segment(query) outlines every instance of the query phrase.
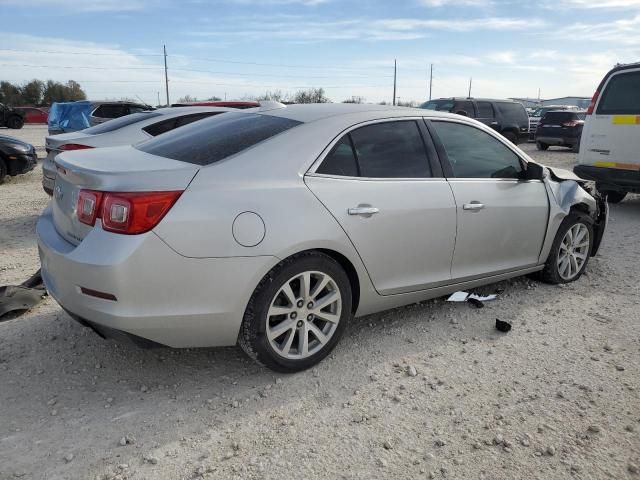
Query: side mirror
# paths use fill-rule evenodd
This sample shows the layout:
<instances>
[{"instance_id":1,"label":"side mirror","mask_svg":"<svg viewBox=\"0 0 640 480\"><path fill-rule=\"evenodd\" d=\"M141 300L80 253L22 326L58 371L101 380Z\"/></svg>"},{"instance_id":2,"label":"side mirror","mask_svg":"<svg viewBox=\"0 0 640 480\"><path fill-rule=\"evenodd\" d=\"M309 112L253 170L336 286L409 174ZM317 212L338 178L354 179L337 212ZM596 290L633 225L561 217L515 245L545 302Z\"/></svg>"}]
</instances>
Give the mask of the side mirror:
<instances>
[{"instance_id":1,"label":"side mirror","mask_svg":"<svg viewBox=\"0 0 640 480\"><path fill-rule=\"evenodd\" d=\"M522 180L542 180L544 176L544 168L540 165L536 163L532 162L528 162L526 165L526 169L522 172L521 177Z\"/></svg>"}]
</instances>

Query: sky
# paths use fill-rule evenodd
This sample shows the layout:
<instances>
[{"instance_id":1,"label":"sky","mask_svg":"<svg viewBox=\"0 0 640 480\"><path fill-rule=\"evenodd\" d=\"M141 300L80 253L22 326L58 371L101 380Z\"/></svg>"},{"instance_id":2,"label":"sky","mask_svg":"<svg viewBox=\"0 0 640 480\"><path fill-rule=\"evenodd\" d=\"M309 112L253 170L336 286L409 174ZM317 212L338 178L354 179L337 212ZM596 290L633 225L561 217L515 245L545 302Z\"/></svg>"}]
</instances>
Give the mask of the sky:
<instances>
[{"instance_id":1,"label":"sky","mask_svg":"<svg viewBox=\"0 0 640 480\"><path fill-rule=\"evenodd\" d=\"M299 89L323 87L330 99L337 102L357 96L368 102L392 101L394 59L397 63L397 96L400 101L424 102L429 96L429 65L433 64L432 98L467 95L471 77L473 97L532 97L591 96L603 75L615 64L640 61L640 0L209 0L0 0L0 79L20 83L33 79L77 80L91 99L139 98L152 105L165 101L163 44L167 46L170 101L174 102L186 94L201 99L216 96L231 100L272 91L292 93Z\"/></svg>"}]
</instances>

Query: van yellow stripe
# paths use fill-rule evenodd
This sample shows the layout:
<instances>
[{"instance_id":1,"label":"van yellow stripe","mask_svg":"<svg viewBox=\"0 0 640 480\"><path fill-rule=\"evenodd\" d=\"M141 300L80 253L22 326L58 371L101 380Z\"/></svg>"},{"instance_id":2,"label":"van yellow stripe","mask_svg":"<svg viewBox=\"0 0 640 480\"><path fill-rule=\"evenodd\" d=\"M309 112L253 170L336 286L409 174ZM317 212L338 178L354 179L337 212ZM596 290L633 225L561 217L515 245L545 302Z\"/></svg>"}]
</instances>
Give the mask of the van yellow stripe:
<instances>
[{"instance_id":1,"label":"van yellow stripe","mask_svg":"<svg viewBox=\"0 0 640 480\"><path fill-rule=\"evenodd\" d=\"M598 167L611 168L627 170L640 170L640 164L621 163L613 162L597 161L593 164Z\"/></svg>"},{"instance_id":2,"label":"van yellow stripe","mask_svg":"<svg viewBox=\"0 0 640 480\"><path fill-rule=\"evenodd\" d=\"M612 118L612 124L621 125L629 125L640 124L640 115L613 115Z\"/></svg>"}]
</instances>

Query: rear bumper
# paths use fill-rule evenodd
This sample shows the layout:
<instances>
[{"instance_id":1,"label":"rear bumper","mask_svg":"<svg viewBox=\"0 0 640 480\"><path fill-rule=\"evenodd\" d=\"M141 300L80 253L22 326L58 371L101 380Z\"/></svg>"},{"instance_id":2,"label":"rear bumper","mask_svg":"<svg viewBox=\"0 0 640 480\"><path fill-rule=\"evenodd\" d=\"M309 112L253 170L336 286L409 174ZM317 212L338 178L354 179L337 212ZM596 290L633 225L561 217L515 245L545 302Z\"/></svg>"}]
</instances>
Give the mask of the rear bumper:
<instances>
[{"instance_id":1,"label":"rear bumper","mask_svg":"<svg viewBox=\"0 0 640 480\"><path fill-rule=\"evenodd\" d=\"M597 167L589 165L576 165L574 168L574 173L584 179L595 181L599 191L615 191L635 193L640 193L640 170L630 170L602 167Z\"/></svg>"},{"instance_id":2,"label":"rear bumper","mask_svg":"<svg viewBox=\"0 0 640 480\"><path fill-rule=\"evenodd\" d=\"M53 190L57 173L55 169L55 164L51 155L51 153L49 153L43 162L42 167L43 173L42 184L43 188L47 194L51 196L53 194Z\"/></svg>"},{"instance_id":3,"label":"rear bumper","mask_svg":"<svg viewBox=\"0 0 640 480\"><path fill-rule=\"evenodd\" d=\"M580 143L580 137L568 136L540 136L536 135L535 138L536 141L549 145L556 146L573 146Z\"/></svg>"},{"instance_id":4,"label":"rear bumper","mask_svg":"<svg viewBox=\"0 0 640 480\"><path fill-rule=\"evenodd\" d=\"M111 234L99 228L92 230L78 246L73 245L58 234L54 226L51 209L47 208L38 221L36 229L44 283L50 295L75 318L105 336L114 337L113 332L123 332L131 337L173 347L234 346L248 300L259 281L278 260L274 257L188 258L177 254L152 232L133 236ZM82 292L81 288L107 293L114 296L116 300L100 298Z\"/></svg>"}]
</instances>

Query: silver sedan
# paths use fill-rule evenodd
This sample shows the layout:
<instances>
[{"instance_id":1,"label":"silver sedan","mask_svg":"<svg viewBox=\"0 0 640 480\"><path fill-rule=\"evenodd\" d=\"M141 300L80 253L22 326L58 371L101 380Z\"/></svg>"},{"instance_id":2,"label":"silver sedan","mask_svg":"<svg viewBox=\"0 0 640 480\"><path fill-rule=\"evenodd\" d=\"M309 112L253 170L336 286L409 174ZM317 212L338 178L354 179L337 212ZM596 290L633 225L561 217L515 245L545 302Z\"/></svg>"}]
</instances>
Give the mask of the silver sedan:
<instances>
[{"instance_id":1,"label":"silver sedan","mask_svg":"<svg viewBox=\"0 0 640 480\"><path fill-rule=\"evenodd\" d=\"M438 112L371 105L326 104L322 105L273 105L252 111L226 113L188 125L138 145L61 153L56 159L57 174L52 201L36 224L43 278L49 292L72 317L106 337L127 338L144 345L162 344L177 347L240 345L253 359L277 371L294 371L312 367L333 349L351 318L534 272L544 281L561 284L578 279L598 249L606 224L606 204L589 193L581 180L570 172L542 167L493 130L470 118Z\"/></svg>"}]
</instances>

